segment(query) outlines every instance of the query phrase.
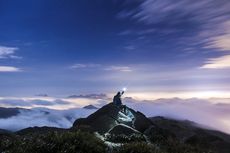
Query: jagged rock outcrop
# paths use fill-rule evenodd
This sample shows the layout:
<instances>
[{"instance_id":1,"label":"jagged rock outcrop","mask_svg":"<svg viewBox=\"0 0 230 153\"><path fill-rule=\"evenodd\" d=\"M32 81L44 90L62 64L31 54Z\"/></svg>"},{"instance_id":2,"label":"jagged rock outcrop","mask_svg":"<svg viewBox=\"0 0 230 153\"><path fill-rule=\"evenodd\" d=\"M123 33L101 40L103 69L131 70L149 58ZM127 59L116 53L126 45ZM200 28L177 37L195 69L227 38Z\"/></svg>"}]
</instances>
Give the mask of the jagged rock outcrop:
<instances>
[{"instance_id":1,"label":"jagged rock outcrop","mask_svg":"<svg viewBox=\"0 0 230 153\"><path fill-rule=\"evenodd\" d=\"M88 130L100 133L101 134L110 133L108 132L123 134L121 133L126 134L126 132L129 136L131 133L142 133L151 126L153 126L152 122L143 114L128 107L127 106L126 112L124 112L119 108L112 103L110 103L97 110L97 111L86 118L81 118L76 120L73 125L73 129L79 129Z\"/></svg>"}]
</instances>

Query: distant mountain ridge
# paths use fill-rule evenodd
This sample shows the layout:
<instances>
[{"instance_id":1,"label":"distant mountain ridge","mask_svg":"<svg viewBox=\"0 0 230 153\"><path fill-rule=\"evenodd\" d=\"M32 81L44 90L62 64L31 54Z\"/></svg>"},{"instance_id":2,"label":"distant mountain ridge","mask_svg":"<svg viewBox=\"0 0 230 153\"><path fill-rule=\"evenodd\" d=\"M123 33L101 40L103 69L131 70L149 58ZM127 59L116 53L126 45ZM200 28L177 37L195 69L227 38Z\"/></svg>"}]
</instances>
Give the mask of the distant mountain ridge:
<instances>
[{"instance_id":1,"label":"distant mountain ridge","mask_svg":"<svg viewBox=\"0 0 230 153\"><path fill-rule=\"evenodd\" d=\"M83 107L85 109L98 109L96 106L92 105L88 105Z\"/></svg>"},{"instance_id":2,"label":"distant mountain ridge","mask_svg":"<svg viewBox=\"0 0 230 153\"><path fill-rule=\"evenodd\" d=\"M18 115L20 112L20 110L26 110L28 109L18 108L8 108L0 107L0 118L7 118Z\"/></svg>"},{"instance_id":3,"label":"distant mountain ridge","mask_svg":"<svg viewBox=\"0 0 230 153\"><path fill-rule=\"evenodd\" d=\"M76 95L71 95L66 98L83 98L96 99L100 99L107 98L107 95L102 93L100 94L88 94L82 95L84 94Z\"/></svg>"}]
</instances>

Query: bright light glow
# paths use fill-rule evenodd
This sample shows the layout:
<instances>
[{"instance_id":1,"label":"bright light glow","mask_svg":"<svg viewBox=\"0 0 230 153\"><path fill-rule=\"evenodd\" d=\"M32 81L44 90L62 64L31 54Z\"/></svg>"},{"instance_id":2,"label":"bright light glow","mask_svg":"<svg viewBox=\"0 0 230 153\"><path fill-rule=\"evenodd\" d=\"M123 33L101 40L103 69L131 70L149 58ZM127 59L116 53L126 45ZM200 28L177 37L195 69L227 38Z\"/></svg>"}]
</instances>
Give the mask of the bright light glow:
<instances>
[{"instance_id":1,"label":"bright light glow","mask_svg":"<svg viewBox=\"0 0 230 153\"><path fill-rule=\"evenodd\" d=\"M128 89L125 87L121 90L126 91Z\"/></svg>"}]
</instances>

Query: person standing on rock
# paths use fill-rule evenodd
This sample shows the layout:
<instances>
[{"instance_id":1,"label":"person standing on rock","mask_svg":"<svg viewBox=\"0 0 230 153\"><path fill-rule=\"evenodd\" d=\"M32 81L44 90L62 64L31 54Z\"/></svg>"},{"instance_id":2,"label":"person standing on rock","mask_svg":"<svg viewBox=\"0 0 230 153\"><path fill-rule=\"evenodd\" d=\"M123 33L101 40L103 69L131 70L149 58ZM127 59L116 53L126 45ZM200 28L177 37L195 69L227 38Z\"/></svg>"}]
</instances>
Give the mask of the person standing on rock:
<instances>
[{"instance_id":1,"label":"person standing on rock","mask_svg":"<svg viewBox=\"0 0 230 153\"><path fill-rule=\"evenodd\" d=\"M120 92L118 92L114 97L113 99L113 103L117 106L123 105L122 104L121 97L124 93L124 91Z\"/></svg>"},{"instance_id":2,"label":"person standing on rock","mask_svg":"<svg viewBox=\"0 0 230 153\"><path fill-rule=\"evenodd\" d=\"M125 114L126 112L126 106L121 104L123 103L122 102L121 97L124 93L124 91L120 92L119 92L114 96L113 100L113 104L117 106L121 109L122 109Z\"/></svg>"}]
</instances>

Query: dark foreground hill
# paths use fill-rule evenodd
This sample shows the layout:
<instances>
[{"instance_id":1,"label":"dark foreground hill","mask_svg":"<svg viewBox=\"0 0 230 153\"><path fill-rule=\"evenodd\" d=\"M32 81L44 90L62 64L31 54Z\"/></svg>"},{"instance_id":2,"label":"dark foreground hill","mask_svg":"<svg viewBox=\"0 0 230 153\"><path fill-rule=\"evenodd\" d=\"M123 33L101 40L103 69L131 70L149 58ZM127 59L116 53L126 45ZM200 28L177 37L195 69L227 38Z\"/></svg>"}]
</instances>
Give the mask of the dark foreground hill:
<instances>
[{"instance_id":1,"label":"dark foreground hill","mask_svg":"<svg viewBox=\"0 0 230 153\"><path fill-rule=\"evenodd\" d=\"M230 150L230 135L228 135L222 132L214 130L212 130L201 128L201 126L196 123L187 120L183 121L173 120L174 119L169 119L162 117L152 117L154 118L150 118L154 124L155 124L160 128L171 132L181 143L199 147L200 148L205 148L210 150L214 150L219 153L228 153Z\"/></svg>"},{"instance_id":2,"label":"dark foreground hill","mask_svg":"<svg viewBox=\"0 0 230 153\"><path fill-rule=\"evenodd\" d=\"M0 153L32 153L76 153L74 152L83 153L104 153L108 152L113 153L192 153L230 153L230 136L221 132L203 129L188 121L179 121L160 117L148 118L143 114L128 107L125 112L112 104L108 104L98 110L86 118L77 119L74 123L72 128L68 129L63 129L48 127L42 127L28 128L14 133L4 132L0 133Z\"/></svg>"}]
</instances>

